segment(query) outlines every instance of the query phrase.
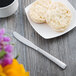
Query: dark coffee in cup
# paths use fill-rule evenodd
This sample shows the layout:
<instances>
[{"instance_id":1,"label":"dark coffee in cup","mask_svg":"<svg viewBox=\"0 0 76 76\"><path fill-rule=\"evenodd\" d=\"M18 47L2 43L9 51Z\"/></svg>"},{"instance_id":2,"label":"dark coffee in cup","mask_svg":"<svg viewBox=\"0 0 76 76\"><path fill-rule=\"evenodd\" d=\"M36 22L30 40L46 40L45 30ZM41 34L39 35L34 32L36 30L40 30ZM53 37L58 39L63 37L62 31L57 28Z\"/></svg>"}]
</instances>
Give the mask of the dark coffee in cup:
<instances>
[{"instance_id":1,"label":"dark coffee in cup","mask_svg":"<svg viewBox=\"0 0 76 76\"><path fill-rule=\"evenodd\" d=\"M0 8L3 7L10 5L14 0L0 0Z\"/></svg>"}]
</instances>

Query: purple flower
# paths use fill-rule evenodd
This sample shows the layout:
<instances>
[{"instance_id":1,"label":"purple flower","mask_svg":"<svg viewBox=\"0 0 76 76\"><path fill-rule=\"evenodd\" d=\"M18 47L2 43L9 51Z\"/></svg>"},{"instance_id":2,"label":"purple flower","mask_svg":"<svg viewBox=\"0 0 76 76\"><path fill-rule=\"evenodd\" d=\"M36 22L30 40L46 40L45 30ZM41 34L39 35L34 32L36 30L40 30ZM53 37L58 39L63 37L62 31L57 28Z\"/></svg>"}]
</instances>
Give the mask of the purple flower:
<instances>
[{"instance_id":1,"label":"purple flower","mask_svg":"<svg viewBox=\"0 0 76 76\"><path fill-rule=\"evenodd\" d=\"M12 53L13 49L12 45L8 44L5 46L5 51L10 53L11 51Z\"/></svg>"},{"instance_id":2,"label":"purple flower","mask_svg":"<svg viewBox=\"0 0 76 76\"><path fill-rule=\"evenodd\" d=\"M2 59L0 59L0 64L2 64Z\"/></svg>"},{"instance_id":3,"label":"purple flower","mask_svg":"<svg viewBox=\"0 0 76 76\"><path fill-rule=\"evenodd\" d=\"M3 61L2 66L5 66L9 64L13 64L12 63L13 60L10 58L4 58Z\"/></svg>"},{"instance_id":4,"label":"purple flower","mask_svg":"<svg viewBox=\"0 0 76 76\"><path fill-rule=\"evenodd\" d=\"M0 43L3 41L3 37L4 36L0 35Z\"/></svg>"},{"instance_id":5,"label":"purple flower","mask_svg":"<svg viewBox=\"0 0 76 76\"><path fill-rule=\"evenodd\" d=\"M7 53L5 56L5 58L9 58L13 59L12 53Z\"/></svg>"},{"instance_id":6,"label":"purple flower","mask_svg":"<svg viewBox=\"0 0 76 76\"><path fill-rule=\"evenodd\" d=\"M3 49L3 45L4 44L0 43L0 51Z\"/></svg>"},{"instance_id":7,"label":"purple flower","mask_svg":"<svg viewBox=\"0 0 76 76\"><path fill-rule=\"evenodd\" d=\"M3 41L8 42L10 41L10 38L9 37L5 37L4 36Z\"/></svg>"},{"instance_id":8,"label":"purple flower","mask_svg":"<svg viewBox=\"0 0 76 76\"><path fill-rule=\"evenodd\" d=\"M0 44L0 52L2 50L2 46Z\"/></svg>"},{"instance_id":9,"label":"purple flower","mask_svg":"<svg viewBox=\"0 0 76 76\"><path fill-rule=\"evenodd\" d=\"M0 64L3 66L5 66L12 63L13 58L12 55L13 47L14 46L10 45L10 38L9 37L5 37L4 34L5 34L5 30L3 29L1 29L0 32L0 53L1 57L0 60ZM1 54L2 52L3 50L5 53L6 54Z\"/></svg>"},{"instance_id":10,"label":"purple flower","mask_svg":"<svg viewBox=\"0 0 76 76\"><path fill-rule=\"evenodd\" d=\"M5 29L1 29L0 31L0 35L4 35L5 33Z\"/></svg>"}]
</instances>

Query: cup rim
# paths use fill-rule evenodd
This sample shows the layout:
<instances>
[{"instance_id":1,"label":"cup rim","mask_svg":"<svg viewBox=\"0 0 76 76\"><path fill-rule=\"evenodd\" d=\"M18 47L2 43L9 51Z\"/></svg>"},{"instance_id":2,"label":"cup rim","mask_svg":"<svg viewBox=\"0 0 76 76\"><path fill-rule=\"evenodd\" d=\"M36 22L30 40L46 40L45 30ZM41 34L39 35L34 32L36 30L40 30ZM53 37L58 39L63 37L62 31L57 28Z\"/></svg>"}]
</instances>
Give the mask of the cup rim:
<instances>
[{"instance_id":1,"label":"cup rim","mask_svg":"<svg viewBox=\"0 0 76 76\"><path fill-rule=\"evenodd\" d=\"M0 7L0 9L4 9L9 7L17 0L14 0L12 3L4 7Z\"/></svg>"}]
</instances>

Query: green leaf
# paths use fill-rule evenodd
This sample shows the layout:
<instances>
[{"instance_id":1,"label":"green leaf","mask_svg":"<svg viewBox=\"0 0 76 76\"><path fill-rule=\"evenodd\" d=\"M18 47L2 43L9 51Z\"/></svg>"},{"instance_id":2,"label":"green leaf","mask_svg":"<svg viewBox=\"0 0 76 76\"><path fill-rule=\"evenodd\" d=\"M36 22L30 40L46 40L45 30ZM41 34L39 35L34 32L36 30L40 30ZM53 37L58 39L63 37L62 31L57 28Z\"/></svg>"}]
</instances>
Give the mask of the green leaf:
<instances>
[{"instance_id":1,"label":"green leaf","mask_svg":"<svg viewBox=\"0 0 76 76\"><path fill-rule=\"evenodd\" d=\"M17 59L18 59L19 55L19 54L14 58Z\"/></svg>"},{"instance_id":2,"label":"green leaf","mask_svg":"<svg viewBox=\"0 0 76 76\"><path fill-rule=\"evenodd\" d=\"M0 53L0 59L4 57L6 53L3 49Z\"/></svg>"}]
</instances>

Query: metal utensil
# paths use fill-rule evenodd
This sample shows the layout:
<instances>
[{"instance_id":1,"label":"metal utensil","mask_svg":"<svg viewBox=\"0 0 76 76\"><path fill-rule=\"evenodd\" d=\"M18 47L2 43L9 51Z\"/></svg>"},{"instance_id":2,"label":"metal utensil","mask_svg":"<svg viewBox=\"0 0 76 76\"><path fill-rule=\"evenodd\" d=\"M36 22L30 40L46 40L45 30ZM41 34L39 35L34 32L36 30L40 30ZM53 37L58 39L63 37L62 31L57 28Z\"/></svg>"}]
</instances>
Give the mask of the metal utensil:
<instances>
[{"instance_id":1,"label":"metal utensil","mask_svg":"<svg viewBox=\"0 0 76 76\"><path fill-rule=\"evenodd\" d=\"M63 69L65 69L67 65L55 57L43 50L34 44L30 41L25 38L16 32L13 32L14 37L21 42L26 45L34 49L42 54L49 59L55 63L60 67Z\"/></svg>"}]
</instances>

